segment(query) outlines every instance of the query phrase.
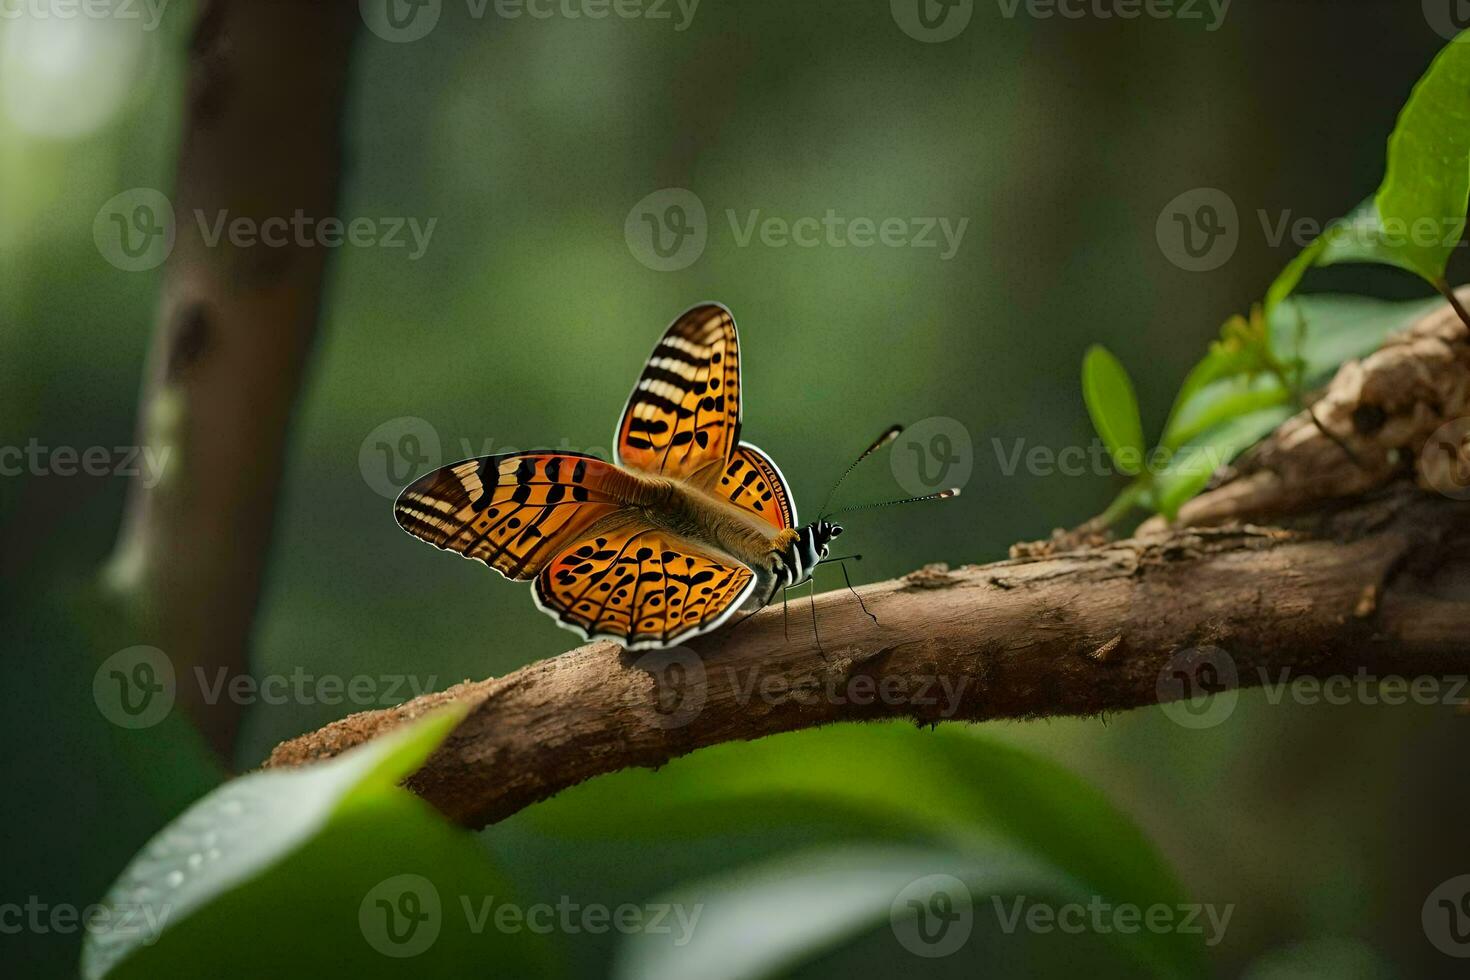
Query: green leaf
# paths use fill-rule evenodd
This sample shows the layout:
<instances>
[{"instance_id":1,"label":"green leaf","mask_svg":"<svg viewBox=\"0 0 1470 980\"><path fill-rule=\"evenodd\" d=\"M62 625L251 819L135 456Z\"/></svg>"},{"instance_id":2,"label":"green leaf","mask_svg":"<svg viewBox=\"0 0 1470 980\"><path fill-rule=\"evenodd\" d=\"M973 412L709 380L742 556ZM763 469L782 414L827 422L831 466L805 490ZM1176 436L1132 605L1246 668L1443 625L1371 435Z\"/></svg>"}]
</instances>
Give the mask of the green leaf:
<instances>
[{"instance_id":1,"label":"green leaf","mask_svg":"<svg viewBox=\"0 0 1470 980\"><path fill-rule=\"evenodd\" d=\"M1168 449L1175 450L1198 439L1211 430L1235 418L1253 413L1260 410L1286 404L1290 399L1290 393L1273 377L1259 377L1245 383L1234 379L1214 383L1197 392L1176 418L1160 444Z\"/></svg>"},{"instance_id":2,"label":"green leaf","mask_svg":"<svg viewBox=\"0 0 1470 980\"><path fill-rule=\"evenodd\" d=\"M1398 240L1385 229L1374 198L1362 202L1346 216L1330 223L1325 231L1287 265L1268 289L1264 306L1268 320L1275 320L1280 303L1297 287L1308 268L1357 263L1374 263L1404 267Z\"/></svg>"},{"instance_id":3,"label":"green leaf","mask_svg":"<svg viewBox=\"0 0 1470 980\"><path fill-rule=\"evenodd\" d=\"M1269 325L1280 349L1289 349L1289 340L1305 324L1305 340L1297 353L1303 363L1303 382L1309 386L1329 378L1345 361L1365 356L1378 348L1390 334L1407 328L1445 303L1440 297L1409 301L1387 301L1369 297L1338 294L1315 294L1296 298L1276 311Z\"/></svg>"},{"instance_id":4,"label":"green leaf","mask_svg":"<svg viewBox=\"0 0 1470 980\"><path fill-rule=\"evenodd\" d=\"M832 726L762 739L758 742L715 746L672 762L657 772L627 771L586 783L528 811L526 817L542 830L567 835L604 836L612 826L631 836L714 835L796 823L829 826L844 833L936 842L982 861L993 857L998 847L1041 863L1057 874L1078 881L1087 892L1119 901L1177 903L1184 900L1171 871L1136 825L1096 790L1061 766L964 728L945 726L929 732L898 723ZM1187 974L1199 968L1200 946L1196 938L1172 934L1138 936L1134 954L1163 971ZM965 678L944 678L953 686Z\"/></svg>"},{"instance_id":5,"label":"green leaf","mask_svg":"<svg viewBox=\"0 0 1470 980\"><path fill-rule=\"evenodd\" d=\"M1085 355L1082 371L1082 383L1085 402L1094 427L1108 449L1120 471L1129 475L1137 475L1142 469L1145 451L1140 414L1133 385L1122 363L1104 347L1094 344Z\"/></svg>"},{"instance_id":6,"label":"green leaf","mask_svg":"<svg viewBox=\"0 0 1470 980\"><path fill-rule=\"evenodd\" d=\"M1381 222L1395 234L1405 236L1394 250L1395 263L1434 283L1443 278L1447 261L1464 231L1467 203L1470 199L1470 37L1461 34L1441 51L1413 90L1389 139L1385 177L1374 199ZM1418 233L1422 222L1426 235Z\"/></svg>"},{"instance_id":7,"label":"green leaf","mask_svg":"<svg viewBox=\"0 0 1470 980\"><path fill-rule=\"evenodd\" d=\"M153 838L128 865L103 902L113 927L89 933L83 949L82 975L86 978L228 975L400 975L402 954L387 931L386 908L409 889L436 916L420 927L407 920L403 934L430 942L414 959L415 968L452 965L468 956L491 956L536 972L538 953L520 936L506 936L492 929L476 935L460 910L458 896L505 895L505 883L493 871L473 836L452 826L396 783L417 769L465 713L455 704L334 759L296 769L264 770L235 779L203 798Z\"/></svg>"},{"instance_id":8,"label":"green leaf","mask_svg":"<svg viewBox=\"0 0 1470 980\"><path fill-rule=\"evenodd\" d=\"M1327 242L1325 237L1320 236L1291 260L1268 288L1264 301L1265 315L1268 321L1272 319L1278 306L1294 291L1309 268L1315 265Z\"/></svg>"},{"instance_id":9,"label":"green leaf","mask_svg":"<svg viewBox=\"0 0 1470 980\"><path fill-rule=\"evenodd\" d=\"M1266 292L1265 307L1268 318L1274 318L1278 306L1299 284L1308 267L1357 262L1381 263L1405 269L1438 286L1443 282L1447 261L1463 235L1470 192L1470 35L1462 34L1441 51L1407 99L1388 142L1385 176L1374 196L1328 227L1321 236L1289 262Z\"/></svg>"},{"instance_id":10,"label":"green leaf","mask_svg":"<svg viewBox=\"0 0 1470 980\"><path fill-rule=\"evenodd\" d=\"M984 858L940 850L871 845L827 848L784 857L680 888L658 900L675 908L701 908L699 923L682 944L678 938L648 933L630 935L619 948L612 975L621 980L675 980L695 976L710 980L734 980L789 975L795 968L861 934L887 924L911 943L917 934L904 927L941 894L952 919L936 939L959 946L974 946L970 936L984 896L1015 897L1019 892L1085 904L1089 897L1084 888L1044 864L1000 850ZM920 952L951 954L937 944L921 943ZM983 954L970 949L971 960L983 960Z\"/></svg>"},{"instance_id":11,"label":"green leaf","mask_svg":"<svg viewBox=\"0 0 1470 980\"><path fill-rule=\"evenodd\" d=\"M1276 379L1267 386L1285 392L1278 376L1284 372L1272 351L1272 336L1260 306L1252 309L1250 317L1232 316L1221 328L1220 339L1211 343L1208 354L1190 371L1177 394L1160 440L1160 446L1172 451L1209 426L1225 420L1230 413L1216 406L1220 401L1237 395L1243 389L1241 384L1221 384L1230 379L1240 379L1247 382L1246 388L1260 388L1259 379L1239 377L1271 372ZM1259 407L1237 398L1236 414ZM1201 421L1214 407L1214 418Z\"/></svg>"},{"instance_id":12,"label":"green leaf","mask_svg":"<svg viewBox=\"0 0 1470 980\"><path fill-rule=\"evenodd\" d=\"M1229 462L1264 436L1292 414L1291 407L1282 405L1262 409L1234 418L1203 433L1181 446L1155 480L1155 503L1161 513L1173 521L1181 505L1197 494L1206 486L1215 470Z\"/></svg>"},{"instance_id":13,"label":"green leaf","mask_svg":"<svg viewBox=\"0 0 1470 980\"><path fill-rule=\"evenodd\" d=\"M1247 380L1240 375L1261 369L1252 352L1216 342L1210 353L1190 372L1180 390L1159 445L1175 453L1157 480L1155 503L1159 510L1172 519L1181 505L1202 490L1217 467L1227 464L1287 416L1290 394L1274 376L1260 376ZM1294 298L1276 309L1268 325L1274 350L1293 350L1301 365L1301 383L1308 385L1322 383L1348 359L1363 357L1379 347L1391 333L1404 329L1445 303L1440 297L1399 303L1352 295L1320 294Z\"/></svg>"}]
</instances>

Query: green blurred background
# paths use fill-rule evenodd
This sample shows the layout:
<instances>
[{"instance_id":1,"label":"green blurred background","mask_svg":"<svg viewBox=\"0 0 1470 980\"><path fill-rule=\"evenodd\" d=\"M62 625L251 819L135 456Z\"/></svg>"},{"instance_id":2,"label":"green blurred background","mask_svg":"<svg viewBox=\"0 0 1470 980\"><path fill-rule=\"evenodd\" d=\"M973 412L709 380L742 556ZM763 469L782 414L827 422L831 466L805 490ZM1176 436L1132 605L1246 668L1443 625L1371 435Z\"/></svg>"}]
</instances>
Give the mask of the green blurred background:
<instances>
[{"instance_id":1,"label":"green blurred background","mask_svg":"<svg viewBox=\"0 0 1470 980\"><path fill-rule=\"evenodd\" d=\"M672 19L472 18L452 2L427 38L396 44L362 31L352 76L342 216L437 218L428 250L341 247L333 257L320 341L294 433L253 660L257 674L409 675L434 687L502 673L567 649L573 640L533 608L525 589L415 543L394 526L372 443L430 425L444 462L478 452L547 445L602 451L642 359L672 315L699 299L718 299L735 311L744 342L745 433L778 460L808 513L855 451L890 421L959 419L973 441L974 475L954 505L859 515L848 524L862 581L895 577L929 561L979 562L1101 510L1119 484L1104 476L1006 474L996 447L1090 445L1076 374L1086 345L1103 342L1134 370L1147 425L1158 427L1179 380L1227 315L1245 310L1295 250L1266 240L1256 212L1334 219L1368 194L1382 175L1384 140L1409 87L1444 43L1415 3L1236 1L1217 30L1175 19L1038 19L980 2L958 38L926 44L900 31L885 0L772 3L702 0L685 31ZM1222 976L1450 976L1419 924L1423 898L1443 879L1469 870L1465 720L1440 707L1276 706L1247 691L1227 725L1191 732L1151 709L1110 718L986 726L986 734L1051 757L1102 789L1146 830L1197 901L1238 906L1212 964ZM128 445L161 272L124 273L100 257L91 229L102 202L131 187L171 187L191 6L172 3L155 32L86 19L5 18L0 32L0 445ZM68 611L108 556L125 497L123 479L26 475L0 478L6 833L0 902L93 903L146 838L218 778L181 724L126 732L101 719L91 698L92 671L113 649L87 649ZM531 810L479 836L528 900L637 901L748 861L849 836L841 820L776 819L709 837L681 832L653 847L618 826L570 837L538 825ZM824 978L919 967L941 975L1067 975L1081 964L1105 975L1132 975L1081 937L997 937L984 957L916 962L882 930L815 958L798 975ZM725 211L767 215L968 218L960 249L740 246ZM1201 275L1173 265L1154 236L1165 203L1198 186L1224 189L1241 211L1240 247L1220 269ZM669 186L693 190L709 213L709 245L689 268L663 273L639 262L623 233L634 203ZM255 766L277 742L345 714L344 706L264 703L250 707L236 763ZM70 975L77 935L0 935L13 975ZM602 976L617 936L557 936L557 952L570 976ZM1395 272L1328 270L1307 283L1409 298L1424 289ZM894 474L879 462L843 493L855 501L898 492Z\"/></svg>"}]
</instances>

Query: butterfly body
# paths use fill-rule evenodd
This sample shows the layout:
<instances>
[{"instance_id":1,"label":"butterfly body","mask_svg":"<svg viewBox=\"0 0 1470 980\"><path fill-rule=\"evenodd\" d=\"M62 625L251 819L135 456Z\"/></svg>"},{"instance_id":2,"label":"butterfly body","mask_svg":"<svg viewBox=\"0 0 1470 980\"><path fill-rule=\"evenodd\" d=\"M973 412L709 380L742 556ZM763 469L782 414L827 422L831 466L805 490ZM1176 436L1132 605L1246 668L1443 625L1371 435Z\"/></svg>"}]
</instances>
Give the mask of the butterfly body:
<instances>
[{"instance_id":1,"label":"butterfly body","mask_svg":"<svg viewBox=\"0 0 1470 980\"><path fill-rule=\"evenodd\" d=\"M792 496L779 469L761 449L741 441L741 387L738 340L732 315L720 304L699 304L675 319L649 357L619 421L613 462L571 452L535 451L465 460L429 474L405 488L395 505L395 517L406 531L436 546L481 561L513 580L532 580L536 605L585 638L611 638L632 649L664 648L719 627L738 612L762 609L784 588L807 581L841 527L822 520L798 527Z\"/></svg>"},{"instance_id":2,"label":"butterfly body","mask_svg":"<svg viewBox=\"0 0 1470 980\"><path fill-rule=\"evenodd\" d=\"M819 562L828 557L830 540L843 532L841 527L822 520L796 528L777 529L693 483L667 481L667 494L656 506L643 508L643 520L689 540L707 542L749 567L756 574L756 586L741 609L752 612L771 602L779 590L806 583Z\"/></svg>"}]
</instances>

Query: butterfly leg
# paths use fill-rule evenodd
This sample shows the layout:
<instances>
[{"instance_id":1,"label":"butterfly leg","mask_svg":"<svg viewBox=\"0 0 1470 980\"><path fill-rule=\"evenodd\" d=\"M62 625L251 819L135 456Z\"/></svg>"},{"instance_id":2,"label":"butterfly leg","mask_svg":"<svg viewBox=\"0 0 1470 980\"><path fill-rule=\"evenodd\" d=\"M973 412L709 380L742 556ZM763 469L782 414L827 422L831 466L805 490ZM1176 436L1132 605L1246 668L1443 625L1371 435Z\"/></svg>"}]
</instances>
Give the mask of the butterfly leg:
<instances>
[{"instance_id":1,"label":"butterfly leg","mask_svg":"<svg viewBox=\"0 0 1470 980\"><path fill-rule=\"evenodd\" d=\"M858 601L863 612L873 621L875 625L881 625L876 616L869 611L864 602L860 594L858 594L852 585L846 568L845 563L839 562L846 586Z\"/></svg>"},{"instance_id":2,"label":"butterfly leg","mask_svg":"<svg viewBox=\"0 0 1470 980\"><path fill-rule=\"evenodd\" d=\"M822 646L817 621L817 617L815 605L815 582L814 578L810 580L810 606L813 626L814 636L819 653L825 661L827 658L825 652Z\"/></svg>"}]
</instances>

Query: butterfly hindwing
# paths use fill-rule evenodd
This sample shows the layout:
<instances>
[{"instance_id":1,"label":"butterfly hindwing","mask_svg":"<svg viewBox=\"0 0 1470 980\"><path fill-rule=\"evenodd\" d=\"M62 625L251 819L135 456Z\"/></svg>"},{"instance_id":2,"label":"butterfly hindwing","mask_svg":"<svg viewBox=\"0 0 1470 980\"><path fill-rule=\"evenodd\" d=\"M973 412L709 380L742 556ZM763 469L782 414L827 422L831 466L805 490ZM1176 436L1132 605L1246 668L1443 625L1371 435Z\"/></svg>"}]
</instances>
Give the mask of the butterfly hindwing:
<instances>
[{"instance_id":1,"label":"butterfly hindwing","mask_svg":"<svg viewBox=\"0 0 1470 980\"><path fill-rule=\"evenodd\" d=\"M596 457L564 452L523 452L465 460L426 475L403 489L395 505L395 516L404 530L438 547L484 562L510 579L532 579L552 557L585 533L593 524L623 508L629 477Z\"/></svg>"},{"instance_id":2,"label":"butterfly hindwing","mask_svg":"<svg viewBox=\"0 0 1470 980\"><path fill-rule=\"evenodd\" d=\"M709 492L752 514L780 530L797 527L794 499L778 467L762 450L752 444L742 442L714 482L707 487Z\"/></svg>"},{"instance_id":3,"label":"butterfly hindwing","mask_svg":"<svg viewBox=\"0 0 1470 980\"><path fill-rule=\"evenodd\" d=\"M650 356L626 406L617 431L615 461L648 472L679 478L689 477L714 464L726 464L738 445L741 414L739 350L735 321L725 306L709 303L692 307L673 322Z\"/></svg>"},{"instance_id":4,"label":"butterfly hindwing","mask_svg":"<svg viewBox=\"0 0 1470 980\"><path fill-rule=\"evenodd\" d=\"M755 576L749 567L692 541L634 518L623 526L578 541L558 555L538 576L533 589L538 606L588 639L611 638L632 649L666 647L716 628L736 611L755 586Z\"/></svg>"}]
</instances>

